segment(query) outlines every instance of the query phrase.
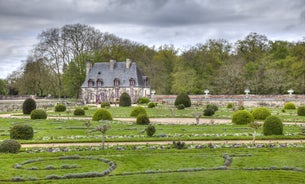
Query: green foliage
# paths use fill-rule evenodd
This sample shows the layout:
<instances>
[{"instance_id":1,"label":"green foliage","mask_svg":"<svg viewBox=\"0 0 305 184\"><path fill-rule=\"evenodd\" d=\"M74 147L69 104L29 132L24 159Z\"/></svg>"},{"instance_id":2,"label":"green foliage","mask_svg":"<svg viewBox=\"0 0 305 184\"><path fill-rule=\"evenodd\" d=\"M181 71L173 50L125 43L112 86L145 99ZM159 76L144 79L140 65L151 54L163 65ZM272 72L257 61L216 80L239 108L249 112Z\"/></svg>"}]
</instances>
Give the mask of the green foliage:
<instances>
[{"instance_id":1,"label":"green foliage","mask_svg":"<svg viewBox=\"0 0 305 184\"><path fill-rule=\"evenodd\" d=\"M14 125L10 130L10 138L13 139L30 140L33 138L34 134L33 128L29 125L23 124L16 124L18 125Z\"/></svg>"},{"instance_id":2,"label":"green foliage","mask_svg":"<svg viewBox=\"0 0 305 184\"><path fill-rule=\"evenodd\" d=\"M178 110L182 110L186 108L185 107L183 104L180 104L176 106Z\"/></svg>"},{"instance_id":3,"label":"green foliage","mask_svg":"<svg viewBox=\"0 0 305 184\"><path fill-rule=\"evenodd\" d=\"M284 109L296 109L296 108L295 104L291 102L287 102L286 104L285 102Z\"/></svg>"},{"instance_id":4,"label":"green foliage","mask_svg":"<svg viewBox=\"0 0 305 184\"><path fill-rule=\"evenodd\" d=\"M179 94L176 98L174 103L176 107L177 106L181 104L185 105L183 106L187 108L187 107L191 107L191 101L188 95L184 93L180 93L182 94Z\"/></svg>"},{"instance_id":5,"label":"green foliage","mask_svg":"<svg viewBox=\"0 0 305 184\"><path fill-rule=\"evenodd\" d=\"M76 108L73 113L75 116L81 116L85 115L85 110L80 108Z\"/></svg>"},{"instance_id":6,"label":"green foliage","mask_svg":"<svg viewBox=\"0 0 305 184\"><path fill-rule=\"evenodd\" d=\"M208 109L212 109L214 112L218 111L218 106L215 104L208 104L206 108Z\"/></svg>"},{"instance_id":7,"label":"green foliage","mask_svg":"<svg viewBox=\"0 0 305 184\"><path fill-rule=\"evenodd\" d=\"M108 102L102 102L101 104L101 108L109 108L110 107L110 103Z\"/></svg>"},{"instance_id":8,"label":"green foliage","mask_svg":"<svg viewBox=\"0 0 305 184\"><path fill-rule=\"evenodd\" d=\"M23 114L31 114L32 110L36 109L36 101L32 98L27 98L23 103Z\"/></svg>"},{"instance_id":9,"label":"green foliage","mask_svg":"<svg viewBox=\"0 0 305 184\"><path fill-rule=\"evenodd\" d=\"M9 139L11 140L6 140L2 141L2 143L0 145L0 152L9 153L18 153L21 147L20 143L13 139Z\"/></svg>"},{"instance_id":10,"label":"green foliage","mask_svg":"<svg viewBox=\"0 0 305 184\"><path fill-rule=\"evenodd\" d=\"M185 142L177 141L178 142L174 141L173 140L173 144L174 148L179 149L185 149L186 147L186 146Z\"/></svg>"},{"instance_id":11,"label":"green foliage","mask_svg":"<svg viewBox=\"0 0 305 184\"><path fill-rule=\"evenodd\" d=\"M83 109L84 110L89 110L89 107L88 106L84 106Z\"/></svg>"},{"instance_id":12,"label":"green foliage","mask_svg":"<svg viewBox=\"0 0 305 184\"><path fill-rule=\"evenodd\" d=\"M261 120L265 120L269 115L270 117L271 113L269 109L264 107L257 107L259 108L255 108L252 112L252 116L253 114L254 119Z\"/></svg>"},{"instance_id":13,"label":"green foliage","mask_svg":"<svg viewBox=\"0 0 305 184\"><path fill-rule=\"evenodd\" d=\"M136 117L140 114L144 114L147 115L147 113L144 107L138 106L136 107L134 107L130 114L131 117Z\"/></svg>"},{"instance_id":14,"label":"green foliage","mask_svg":"<svg viewBox=\"0 0 305 184\"><path fill-rule=\"evenodd\" d=\"M150 100L148 99L150 98L142 97L138 99L138 103L141 104L145 104L149 103Z\"/></svg>"},{"instance_id":15,"label":"green foliage","mask_svg":"<svg viewBox=\"0 0 305 184\"><path fill-rule=\"evenodd\" d=\"M7 83L5 80L1 79L0 80L0 95L7 95L8 94Z\"/></svg>"},{"instance_id":16,"label":"green foliage","mask_svg":"<svg viewBox=\"0 0 305 184\"><path fill-rule=\"evenodd\" d=\"M157 102L149 102L148 104L148 108L153 108L157 106Z\"/></svg>"},{"instance_id":17,"label":"green foliage","mask_svg":"<svg viewBox=\"0 0 305 184\"><path fill-rule=\"evenodd\" d=\"M146 125L150 124L150 121L147 115L145 114L140 114L137 116L136 123L136 124L141 125Z\"/></svg>"},{"instance_id":18,"label":"green foliage","mask_svg":"<svg viewBox=\"0 0 305 184\"><path fill-rule=\"evenodd\" d=\"M120 97L119 106L124 107L132 106L131 105L131 99L128 93L124 92L125 93L122 93Z\"/></svg>"},{"instance_id":19,"label":"green foliage","mask_svg":"<svg viewBox=\"0 0 305 184\"><path fill-rule=\"evenodd\" d=\"M263 131L264 135L268 136L269 135L283 135L283 124L281 119L275 116L269 116L269 118L268 116L264 122L263 127Z\"/></svg>"},{"instance_id":20,"label":"green foliage","mask_svg":"<svg viewBox=\"0 0 305 184\"><path fill-rule=\"evenodd\" d=\"M203 115L206 116L212 116L216 113L215 112L214 110L210 108L206 108L203 112Z\"/></svg>"},{"instance_id":21,"label":"green foliage","mask_svg":"<svg viewBox=\"0 0 305 184\"><path fill-rule=\"evenodd\" d=\"M253 115L249 112L245 110L239 110L235 112L234 111L232 118L232 123L239 125L246 124L248 124L254 121L254 119Z\"/></svg>"},{"instance_id":22,"label":"green foliage","mask_svg":"<svg viewBox=\"0 0 305 184\"><path fill-rule=\"evenodd\" d=\"M233 103L228 103L226 107L229 108L233 108Z\"/></svg>"},{"instance_id":23,"label":"green foliage","mask_svg":"<svg viewBox=\"0 0 305 184\"><path fill-rule=\"evenodd\" d=\"M66 106L63 104L57 104L55 107L55 112L62 112L66 111Z\"/></svg>"},{"instance_id":24,"label":"green foliage","mask_svg":"<svg viewBox=\"0 0 305 184\"><path fill-rule=\"evenodd\" d=\"M100 109L98 109L94 114L92 118L93 121L106 120L113 120L111 113L106 109L102 108Z\"/></svg>"},{"instance_id":25,"label":"green foliage","mask_svg":"<svg viewBox=\"0 0 305 184\"><path fill-rule=\"evenodd\" d=\"M305 106L301 106L297 108L297 115L300 116L305 116Z\"/></svg>"},{"instance_id":26,"label":"green foliage","mask_svg":"<svg viewBox=\"0 0 305 184\"><path fill-rule=\"evenodd\" d=\"M40 109L36 109L32 111L31 114L31 119L47 119L47 114L44 110Z\"/></svg>"},{"instance_id":27,"label":"green foliage","mask_svg":"<svg viewBox=\"0 0 305 184\"><path fill-rule=\"evenodd\" d=\"M151 137L155 134L156 130L154 126L152 125L148 125L146 129L145 129L147 136Z\"/></svg>"}]
</instances>

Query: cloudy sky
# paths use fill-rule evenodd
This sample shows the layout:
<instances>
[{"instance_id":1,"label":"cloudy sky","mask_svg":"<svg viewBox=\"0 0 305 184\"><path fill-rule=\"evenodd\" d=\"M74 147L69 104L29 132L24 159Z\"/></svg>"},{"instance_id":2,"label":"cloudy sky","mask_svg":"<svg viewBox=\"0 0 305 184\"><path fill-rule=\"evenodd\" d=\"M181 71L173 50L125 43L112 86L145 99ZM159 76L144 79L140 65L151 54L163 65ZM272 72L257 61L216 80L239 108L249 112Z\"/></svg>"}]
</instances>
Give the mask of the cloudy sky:
<instances>
[{"instance_id":1,"label":"cloudy sky","mask_svg":"<svg viewBox=\"0 0 305 184\"><path fill-rule=\"evenodd\" d=\"M29 52L38 41L37 36L40 32L49 28L60 27L67 24L80 23L93 26L103 32L107 32L112 33L120 37L145 44L149 46L158 46L164 44L172 44L177 48L185 49L198 43L203 43L210 39L216 39L223 38L233 43L238 40L243 39L250 33L254 32L265 35L271 40L301 41L305 35L305 0L0 0L0 78L6 78L12 71L17 70L20 65L22 60L25 60Z\"/></svg>"}]
</instances>

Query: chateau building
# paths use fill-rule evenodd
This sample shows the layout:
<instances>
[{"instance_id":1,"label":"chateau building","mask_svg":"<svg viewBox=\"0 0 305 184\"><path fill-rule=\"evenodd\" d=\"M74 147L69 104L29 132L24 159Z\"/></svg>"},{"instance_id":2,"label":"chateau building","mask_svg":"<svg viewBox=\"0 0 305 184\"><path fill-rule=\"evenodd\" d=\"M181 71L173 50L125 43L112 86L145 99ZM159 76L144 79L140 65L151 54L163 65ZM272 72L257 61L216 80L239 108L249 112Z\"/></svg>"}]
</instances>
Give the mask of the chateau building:
<instances>
[{"instance_id":1,"label":"chateau building","mask_svg":"<svg viewBox=\"0 0 305 184\"><path fill-rule=\"evenodd\" d=\"M133 62L128 58L125 62L116 62L115 60L111 60L108 62L101 62L92 64L89 60L86 63L86 78L81 87L82 93L82 98L85 103L118 102L120 96L123 92L127 92L130 95L132 102L136 102L140 97L149 97L151 92L150 91L150 87L148 83L148 78L141 73L135 62Z\"/></svg>"}]
</instances>

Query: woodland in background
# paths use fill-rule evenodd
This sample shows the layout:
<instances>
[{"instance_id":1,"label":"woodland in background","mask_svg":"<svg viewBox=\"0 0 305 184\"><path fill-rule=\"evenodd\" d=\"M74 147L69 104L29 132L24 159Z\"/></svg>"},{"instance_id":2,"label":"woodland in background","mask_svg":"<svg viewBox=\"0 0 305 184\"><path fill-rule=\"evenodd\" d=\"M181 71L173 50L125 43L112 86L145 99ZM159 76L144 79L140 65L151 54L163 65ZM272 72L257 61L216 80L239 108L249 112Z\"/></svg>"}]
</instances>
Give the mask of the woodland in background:
<instances>
[{"instance_id":1,"label":"woodland in background","mask_svg":"<svg viewBox=\"0 0 305 184\"><path fill-rule=\"evenodd\" d=\"M242 40L231 43L223 39L215 40L208 40L204 43L199 43L187 49L183 50L176 48L172 45L164 45L157 48L120 38L112 34L103 33L91 26L80 24L74 24L56 28L51 28L41 32L38 36L38 42L33 48L27 59L23 63L22 67L11 73L6 80L0 80L0 94L19 95L30 94L40 96L51 95L55 97L80 97L80 88L85 78L85 63L87 59L93 62L107 62L111 59L119 61L124 61L128 58L135 61L144 74L149 77L152 88L156 90L156 94L178 94L184 92L190 94L204 94L204 89L209 89L210 94L243 94L245 89L249 88L252 94L287 94L287 90L291 88L298 94L305 94L305 40L294 42L268 40L266 36L255 33L251 33Z\"/></svg>"}]
</instances>

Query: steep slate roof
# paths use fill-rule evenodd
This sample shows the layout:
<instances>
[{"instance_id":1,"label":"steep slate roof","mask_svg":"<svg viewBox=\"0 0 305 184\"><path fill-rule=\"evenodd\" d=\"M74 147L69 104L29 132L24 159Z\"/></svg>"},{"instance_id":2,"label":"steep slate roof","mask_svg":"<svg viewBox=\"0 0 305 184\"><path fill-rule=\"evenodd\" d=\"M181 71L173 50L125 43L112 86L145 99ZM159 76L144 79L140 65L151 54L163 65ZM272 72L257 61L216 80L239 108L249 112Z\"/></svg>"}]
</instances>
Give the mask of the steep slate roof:
<instances>
[{"instance_id":1,"label":"steep slate roof","mask_svg":"<svg viewBox=\"0 0 305 184\"><path fill-rule=\"evenodd\" d=\"M82 85L82 89L88 87L88 81L89 79L93 80L95 84L94 85L93 87L96 87L96 82L99 78L103 83L102 87L113 87L114 85L114 80L118 78L120 82L119 86L122 87L128 87L130 86L130 82L129 82L131 78L135 80L135 87L140 86L144 86L144 82L142 73L139 70L135 62L132 62L129 68L126 68L126 62L115 62L113 71L110 70L110 63L108 62L102 62L98 63L94 63L94 64Z\"/></svg>"}]
</instances>

